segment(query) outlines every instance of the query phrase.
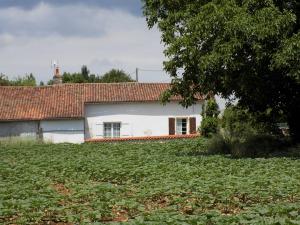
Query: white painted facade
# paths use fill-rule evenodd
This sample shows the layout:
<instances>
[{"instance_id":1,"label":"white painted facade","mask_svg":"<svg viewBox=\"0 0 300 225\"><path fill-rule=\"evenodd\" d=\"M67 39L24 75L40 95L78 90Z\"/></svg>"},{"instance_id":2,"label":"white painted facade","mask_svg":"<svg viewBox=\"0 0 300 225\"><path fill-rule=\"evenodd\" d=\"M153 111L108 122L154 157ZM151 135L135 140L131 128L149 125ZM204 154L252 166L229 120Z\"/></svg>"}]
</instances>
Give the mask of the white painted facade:
<instances>
[{"instance_id":1,"label":"white painted facade","mask_svg":"<svg viewBox=\"0 0 300 225\"><path fill-rule=\"evenodd\" d=\"M84 120L55 120L51 121L41 121L40 126L42 130L43 134L43 139L45 142L58 143L70 143L79 144L84 142Z\"/></svg>"},{"instance_id":2,"label":"white painted facade","mask_svg":"<svg viewBox=\"0 0 300 225\"><path fill-rule=\"evenodd\" d=\"M185 118L196 117L196 127L200 126L201 120L201 112L202 104L198 103L186 109L179 105L178 102L173 102L163 105L159 102L145 103L119 103L97 104L87 104L85 107L85 139L100 139L104 137L104 123L121 123L120 134L120 138L131 137L160 136L169 135L169 118Z\"/></svg>"}]
</instances>

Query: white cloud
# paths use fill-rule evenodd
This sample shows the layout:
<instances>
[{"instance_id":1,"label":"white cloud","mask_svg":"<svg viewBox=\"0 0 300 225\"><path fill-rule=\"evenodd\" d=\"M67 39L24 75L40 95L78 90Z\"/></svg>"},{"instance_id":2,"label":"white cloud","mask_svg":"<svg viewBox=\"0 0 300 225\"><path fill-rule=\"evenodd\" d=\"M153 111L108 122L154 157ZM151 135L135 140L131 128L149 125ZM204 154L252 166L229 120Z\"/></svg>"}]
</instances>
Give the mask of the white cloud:
<instances>
[{"instance_id":1,"label":"white cloud","mask_svg":"<svg viewBox=\"0 0 300 225\"><path fill-rule=\"evenodd\" d=\"M13 44L15 38L13 38L15 37L9 34L2 34L0 37L0 47L2 46L6 46L12 44Z\"/></svg>"},{"instance_id":2,"label":"white cloud","mask_svg":"<svg viewBox=\"0 0 300 225\"><path fill-rule=\"evenodd\" d=\"M158 31L154 29L149 31L144 18L136 16L124 11L77 5L51 6L53 5L42 3L31 10L23 10L19 8L0 8L0 72L14 76L32 72L37 76L39 80L49 80L51 77L50 63L52 59L58 59L61 65L63 71L73 72L78 71L83 64L88 65L92 73L101 74L112 68L119 68L130 72L134 71L135 67L154 69L162 68L163 54L163 48L160 42L160 35ZM165 81L169 78L161 73L145 73L141 75L142 81Z\"/></svg>"}]
</instances>

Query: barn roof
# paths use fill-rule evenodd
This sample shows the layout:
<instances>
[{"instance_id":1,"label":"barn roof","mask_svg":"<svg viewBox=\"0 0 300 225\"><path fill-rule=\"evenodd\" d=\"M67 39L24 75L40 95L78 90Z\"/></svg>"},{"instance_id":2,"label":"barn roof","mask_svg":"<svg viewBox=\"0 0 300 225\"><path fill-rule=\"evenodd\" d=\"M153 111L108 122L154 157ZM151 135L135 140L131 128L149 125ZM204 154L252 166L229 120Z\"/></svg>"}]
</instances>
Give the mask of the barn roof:
<instances>
[{"instance_id":1,"label":"barn roof","mask_svg":"<svg viewBox=\"0 0 300 225\"><path fill-rule=\"evenodd\" d=\"M136 102L144 102L159 101L160 96L165 90L169 89L170 84L164 83L97 83L95 84L67 84L38 87L9 87L11 86L0 87L0 121L35 120L65 119L84 118L84 104L91 103ZM175 97L171 100L180 100L180 97Z\"/></svg>"}]
</instances>

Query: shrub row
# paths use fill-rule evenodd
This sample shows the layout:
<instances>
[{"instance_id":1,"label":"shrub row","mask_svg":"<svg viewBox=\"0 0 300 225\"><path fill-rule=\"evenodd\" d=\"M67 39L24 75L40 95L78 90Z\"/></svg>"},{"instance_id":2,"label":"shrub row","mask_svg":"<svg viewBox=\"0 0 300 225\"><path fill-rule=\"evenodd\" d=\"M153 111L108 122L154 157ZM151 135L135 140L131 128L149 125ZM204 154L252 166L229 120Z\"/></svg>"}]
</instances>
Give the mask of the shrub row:
<instances>
[{"instance_id":1,"label":"shrub row","mask_svg":"<svg viewBox=\"0 0 300 225\"><path fill-rule=\"evenodd\" d=\"M286 138L279 136L280 132L273 120L265 114L254 114L237 106L228 106L224 112L222 118L204 118L202 124L204 124L207 131L213 134L211 139L209 140L207 149L210 154L230 154L234 157L238 158L245 157L264 157L276 151L281 151L286 147L288 147L289 143Z\"/></svg>"},{"instance_id":2,"label":"shrub row","mask_svg":"<svg viewBox=\"0 0 300 225\"><path fill-rule=\"evenodd\" d=\"M231 154L231 156L235 158L252 157L250 158L259 157L266 157L275 152L283 151L289 147L290 147L290 142L285 138L280 138L276 136L272 135L264 134L260 134L247 137L243 143L237 139L233 141L227 140L221 135L218 134L209 139L207 149L209 154Z\"/></svg>"}]
</instances>

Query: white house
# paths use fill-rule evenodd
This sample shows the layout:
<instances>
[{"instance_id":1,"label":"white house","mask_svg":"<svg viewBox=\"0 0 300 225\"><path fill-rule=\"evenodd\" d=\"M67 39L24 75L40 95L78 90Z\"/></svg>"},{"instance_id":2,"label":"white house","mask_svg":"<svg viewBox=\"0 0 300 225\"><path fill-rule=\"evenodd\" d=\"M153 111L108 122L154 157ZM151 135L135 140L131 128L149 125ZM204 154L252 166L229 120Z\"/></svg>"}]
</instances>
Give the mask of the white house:
<instances>
[{"instance_id":1,"label":"white house","mask_svg":"<svg viewBox=\"0 0 300 225\"><path fill-rule=\"evenodd\" d=\"M159 100L161 93L168 89L171 85L162 83L121 83L105 84L64 84L42 87L0 87L0 138L13 136L41 138L45 141L56 143L68 142L73 143L82 143L86 141L95 141L143 139L151 138L156 139L160 138L164 139L178 137L186 137L195 136L201 121L201 111L203 100L200 96L197 103L191 107L185 108L179 105L180 97L174 97L167 105L162 105Z\"/></svg>"}]
</instances>

